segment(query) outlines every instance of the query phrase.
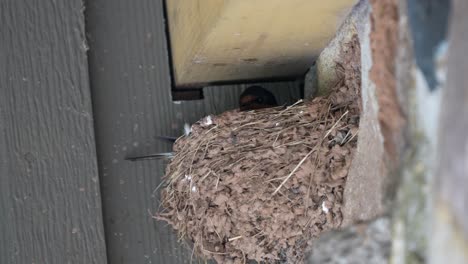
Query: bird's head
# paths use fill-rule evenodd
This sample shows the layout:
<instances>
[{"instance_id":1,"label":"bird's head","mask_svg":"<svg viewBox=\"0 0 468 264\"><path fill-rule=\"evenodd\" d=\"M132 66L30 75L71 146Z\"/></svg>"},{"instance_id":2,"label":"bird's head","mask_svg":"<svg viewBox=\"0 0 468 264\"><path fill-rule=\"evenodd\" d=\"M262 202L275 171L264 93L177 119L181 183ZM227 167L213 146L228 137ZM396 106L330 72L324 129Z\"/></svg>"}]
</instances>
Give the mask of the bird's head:
<instances>
[{"instance_id":1,"label":"bird's head","mask_svg":"<svg viewBox=\"0 0 468 264\"><path fill-rule=\"evenodd\" d=\"M277 102L275 97L272 93L260 86L250 86L241 94L239 102L239 106L241 111L245 111L266 108L273 107L277 106Z\"/></svg>"}]
</instances>

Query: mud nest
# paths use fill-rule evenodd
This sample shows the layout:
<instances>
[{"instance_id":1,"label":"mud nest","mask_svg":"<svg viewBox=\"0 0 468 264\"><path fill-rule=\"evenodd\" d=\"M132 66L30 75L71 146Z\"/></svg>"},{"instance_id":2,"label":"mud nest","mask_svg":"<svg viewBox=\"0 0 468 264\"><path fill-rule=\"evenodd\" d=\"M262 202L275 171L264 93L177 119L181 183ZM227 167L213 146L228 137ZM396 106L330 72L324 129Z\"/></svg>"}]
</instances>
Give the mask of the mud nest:
<instances>
[{"instance_id":1,"label":"mud nest","mask_svg":"<svg viewBox=\"0 0 468 264\"><path fill-rule=\"evenodd\" d=\"M360 64L350 61L337 69L340 81L328 97L316 98L310 101L300 101L289 107L281 107L249 112L230 111L217 116L209 116L193 125L191 134L178 139L174 146L175 156L166 169L165 187L162 191L162 209L157 218L168 222L177 232L181 239L191 242L194 254L205 259L214 259L219 263L244 263L250 260L269 263L301 263L313 238L323 232L340 226L342 219L341 209L345 182L357 143L357 139L360 110ZM351 46L348 52L350 60L356 55L356 47Z\"/></svg>"}]
</instances>

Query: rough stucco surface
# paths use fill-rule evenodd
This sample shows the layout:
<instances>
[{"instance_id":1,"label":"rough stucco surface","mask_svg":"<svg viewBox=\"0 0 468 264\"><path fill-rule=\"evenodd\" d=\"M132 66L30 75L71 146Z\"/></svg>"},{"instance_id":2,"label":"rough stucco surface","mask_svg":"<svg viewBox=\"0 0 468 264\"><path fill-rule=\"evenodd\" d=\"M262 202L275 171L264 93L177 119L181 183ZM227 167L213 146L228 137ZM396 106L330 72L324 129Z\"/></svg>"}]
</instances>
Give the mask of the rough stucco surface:
<instances>
[{"instance_id":1,"label":"rough stucco surface","mask_svg":"<svg viewBox=\"0 0 468 264\"><path fill-rule=\"evenodd\" d=\"M399 53L398 58L398 82L400 97L408 117L408 135L410 139L402 169L402 180L399 187L394 218L394 245L392 259L394 263L468 263L468 246L466 232L462 227L467 224L466 176L466 165L466 132L467 128L466 117L466 59L462 56L467 37L464 30L468 21L465 16L468 6L465 1L452 1L455 5L452 13L450 35L447 42L445 34L446 30L442 25L446 24L447 9L451 1L400 0L401 15ZM434 76L428 77L426 63L433 65ZM432 12L434 5L445 4L437 12ZM440 23L434 28L430 23ZM421 23L420 19L432 22ZM421 17L408 17L415 14Z\"/></svg>"},{"instance_id":2,"label":"rough stucco surface","mask_svg":"<svg viewBox=\"0 0 468 264\"><path fill-rule=\"evenodd\" d=\"M468 131L468 74L468 60L463 55L466 51L466 44L468 40L468 34L466 28L468 21L466 14L468 7L468 1L455 0L450 24L449 49L447 61L447 72L446 85L442 88L441 105L441 110L439 122L439 133L437 149L438 159L433 188L436 194L433 200L433 227L431 235L434 239L430 240L430 255L431 263L440 263L444 260L448 263L467 263L468 259L468 194L466 190L468 183Z\"/></svg>"},{"instance_id":3,"label":"rough stucco surface","mask_svg":"<svg viewBox=\"0 0 468 264\"><path fill-rule=\"evenodd\" d=\"M467 1L455 1L454 11L451 28L451 34L449 39L450 51L448 58L447 81L442 97L442 109L440 118L439 151L439 175L436 180L437 191L439 191L442 199L446 201L452 208L457 224L461 227L464 232L465 239L468 240L468 192L465 190L468 185L468 180L467 176L468 172L468 117L468 74L468 61L465 56L459 56L464 53L468 42L468 35L466 28L468 21L466 14L468 7Z\"/></svg>"},{"instance_id":4,"label":"rough stucco surface","mask_svg":"<svg viewBox=\"0 0 468 264\"><path fill-rule=\"evenodd\" d=\"M396 58L397 62L396 74L397 82L397 88L400 104L408 120L405 135L408 140L401 158L400 176L393 215L393 238L392 263L425 263L429 220L427 210L428 181L431 176L430 173L434 163L433 159L435 150L426 137L432 138L436 137L426 133L435 130L429 124L437 119L437 104L433 101L439 96L434 93L430 93L423 76L418 69L415 64L411 31L409 27L408 13L406 0L400 0L399 11L400 22L399 27L399 45Z\"/></svg>"},{"instance_id":5,"label":"rough stucco surface","mask_svg":"<svg viewBox=\"0 0 468 264\"><path fill-rule=\"evenodd\" d=\"M348 176L344 201L344 217L343 226L347 226L359 221L366 221L378 217L387 211L391 201L391 196L394 180L390 175L390 160L395 161L396 149L394 138L400 137L393 135L400 132L403 120L396 97L396 91L390 92L386 90L395 90L393 63L387 62L394 52L380 52L381 50L394 49L396 44L388 45L385 41L388 32L393 32L397 22L395 12L387 15L381 13L389 10L388 3L377 2L373 4L383 4L378 13L371 12L370 1L362 0L354 8L352 12L335 37L319 57L316 65L312 67L306 78L305 93L310 96L316 89L318 94L325 94L328 86L332 86L337 80L336 70L340 60L340 48L354 34L358 34L361 48L362 80L362 100L363 110L361 115L358 148ZM385 15L385 19L394 19L387 25L375 25L383 15ZM389 158L391 152L393 157Z\"/></svg>"},{"instance_id":6,"label":"rough stucco surface","mask_svg":"<svg viewBox=\"0 0 468 264\"><path fill-rule=\"evenodd\" d=\"M308 263L313 264L336 264L340 263L357 264L363 263L372 264L379 264L386 263L390 254L391 238L391 224L389 218L380 218L367 224L355 225L339 231L335 231L325 234L315 242Z\"/></svg>"},{"instance_id":7,"label":"rough stucco surface","mask_svg":"<svg viewBox=\"0 0 468 264\"><path fill-rule=\"evenodd\" d=\"M358 220L368 220L387 212L392 202L397 178L395 174L395 169L399 159L399 154L404 142L402 133L405 120L397 95L395 73L395 62L398 34L398 6L396 1L392 0L378 1L370 0L372 11L369 18L370 22L365 24L368 28L362 39L362 75L363 84L362 88L364 110L361 118L360 143L358 147L358 152L350 172L345 193L345 211L343 224L347 225Z\"/></svg>"},{"instance_id":8,"label":"rough stucco surface","mask_svg":"<svg viewBox=\"0 0 468 264\"><path fill-rule=\"evenodd\" d=\"M403 114L398 101L396 86L395 66L398 41L398 0L369 0L372 6L371 25L371 32L370 36L373 61L373 65L370 71L370 78L375 84L376 92L379 105L379 120L384 138L384 146L390 162L396 162L402 142L401 131L405 121Z\"/></svg>"},{"instance_id":9,"label":"rough stucco surface","mask_svg":"<svg viewBox=\"0 0 468 264\"><path fill-rule=\"evenodd\" d=\"M369 74L373 63L371 48L371 41L369 35L371 31L369 2L362 0L348 19L351 23L341 28L349 32L338 32L337 37L321 56L330 56L330 58L321 57L322 61L327 61L332 63L316 64L322 68L322 73L328 68L330 72L335 72L337 58L339 58L339 50L345 41L347 36L357 33L359 38L361 50L362 86L362 102L363 110L361 115L358 148L349 173L345 189L342 230L338 230L322 236L314 245L308 263L387 263L391 247L391 228L389 216L381 216L388 211L386 193L388 171L384 159L385 155L384 142L378 117L379 108L375 84L371 79ZM320 74L321 78L334 77L333 74ZM326 82L332 79L325 79ZM376 221L369 221L376 218Z\"/></svg>"},{"instance_id":10,"label":"rough stucco surface","mask_svg":"<svg viewBox=\"0 0 468 264\"><path fill-rule=\"evenodd\" d=\"M361 7L357 14L359 19L354 20L359 22L354 27L358 34L361 47L362 87L362 98L363 110L361 115L358 148L349 173L345 190L344 198L343 221L343 226L347 226L359 221L363 221L372 219L383 213L384 209L382 202L382 191L383 179L385 175L385 168L382 162L383 152L383 147L380 129L377 119L377 113L378 107L375 92L375 87L368 74L372 64L369 35L370 31L370 7L368 1L361 1Z\"/></svg>"}]
</instances>

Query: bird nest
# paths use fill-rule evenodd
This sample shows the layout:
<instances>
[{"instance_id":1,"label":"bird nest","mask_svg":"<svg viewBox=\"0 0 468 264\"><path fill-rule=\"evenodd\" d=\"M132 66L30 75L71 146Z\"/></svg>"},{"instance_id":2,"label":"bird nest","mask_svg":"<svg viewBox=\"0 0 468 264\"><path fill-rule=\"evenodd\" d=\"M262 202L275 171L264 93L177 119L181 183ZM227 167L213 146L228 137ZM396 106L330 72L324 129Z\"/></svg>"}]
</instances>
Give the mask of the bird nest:
<instances>
[{"instance_id":1,"label":"bird nest","mask_svg":"<svg viewBox=\"0 0 468 264\"><path fill-rule=\"evenodd\" d=\"M174 145L175 156L166 169L165 187L162 191L162 210L157 217L167 222L177 231L180 238L192 242L193 251L197 256L207 259L214 259L219 263L244 263L249 260L271 263L301 263L313 238L325 231L339 227L342 220L341 211L346 180L356 147L360 110L360 67L350 63L337 72L343 77L328 97L322 97L307 101L300 101L289 107L279 107L247 112L232 111L216 116L209 116L194 124L190 135L179 138Z\"/></svg>"}]
</instances>

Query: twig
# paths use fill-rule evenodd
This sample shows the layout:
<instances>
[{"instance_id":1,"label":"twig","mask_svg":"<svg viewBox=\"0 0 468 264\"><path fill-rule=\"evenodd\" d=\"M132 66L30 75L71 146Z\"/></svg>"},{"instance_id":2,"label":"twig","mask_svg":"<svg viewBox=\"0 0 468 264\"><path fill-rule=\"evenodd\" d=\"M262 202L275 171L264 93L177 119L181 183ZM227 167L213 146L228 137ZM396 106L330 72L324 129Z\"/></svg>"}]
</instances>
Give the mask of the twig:
<instances>
[{"instance_id":1,"label":"twig","mask_svg":"<svg viewBox=\"0 0 468 264\"><path fill-rule=\"evenodd\" d=\"M272 196L274 196L281 188L289 179L297 170L305 161L316 149L317 148L314 148L308 153L307 154L297 165L293 170L286 178L277 188L273 193Z\"/></svg>"},{"instance_id":2,"label":"twig","mask_svg":"<svg viewBox=\"0 0 468 264\"><path fill-rule=\"evenodd\" d=\"M231 242L238 239L242 238L244 236L240 235L242 236L238 236L231 238L229 238L228 241Z\"/></svg>"},{"instance_id":3,"label":"twig","mask_svg":"<svg viewBox=\"0 0 468 264\"><path fill-rule=\"evenodd\" d=\"M328 131L323 138L325 139L336 127L343 117L347 115L349 113L348 109L335 123Z\"/></svg>"},{"instance_id":4,"label":"twig","mask_svg":"<svg viewBox=\"0 0 468 264\"><path fill-rule=\"evenodd\" d=\"M299 163L280 185L277 188L273 193L272 196L274 196L289 179L297 170L305 161L316 149L320 144L319 144L315 146L315 148L310 151ZM348 114L349 111L346 111L335 123L328 131L323 138L324 140L331 132L338 124L344 116Z\"/></svg>"},{"instance_id":5,"label":"twig","mask_svg":"<svg viewBox=\"0 0 468 264\"><path fill-rule=\"evenodd\" d=\"M351 142L354 138L354 137L358 135L359 129L358 129L354 135L348 140L347 139L346 143Z\"/></svg>"}]
</instances>

